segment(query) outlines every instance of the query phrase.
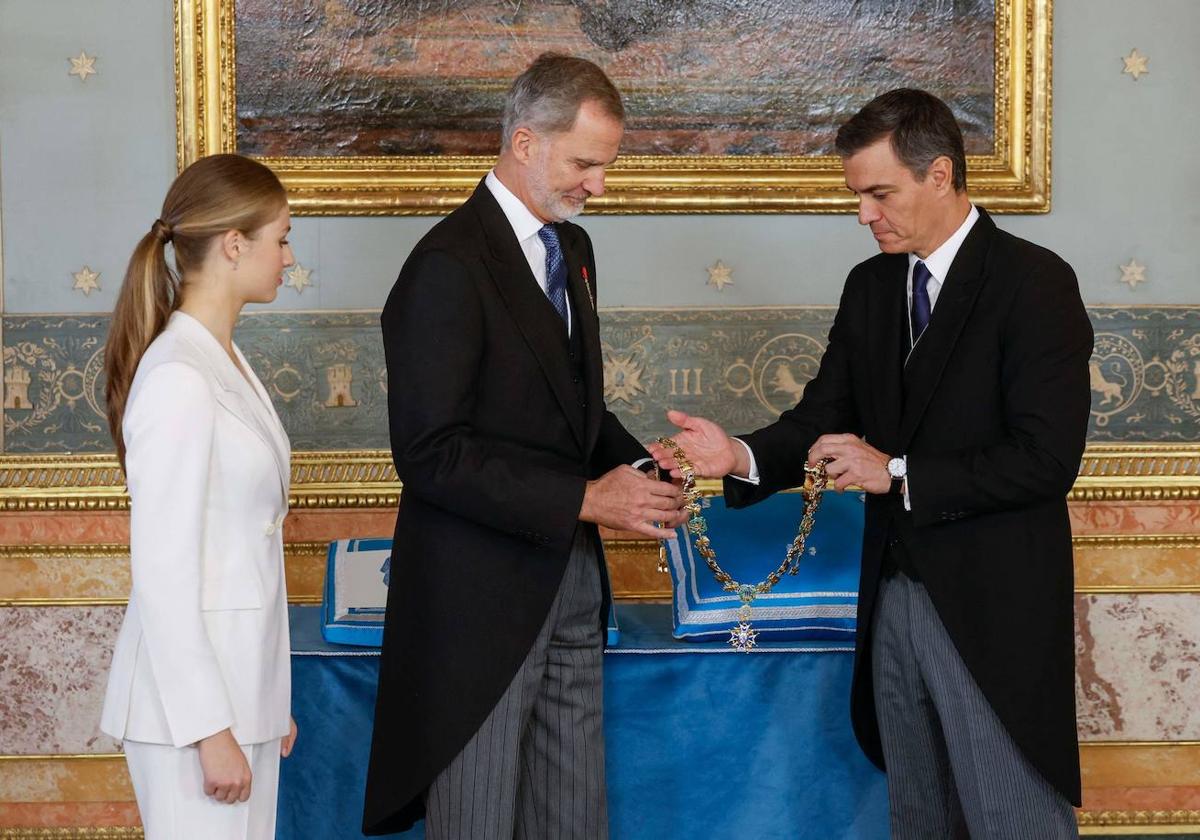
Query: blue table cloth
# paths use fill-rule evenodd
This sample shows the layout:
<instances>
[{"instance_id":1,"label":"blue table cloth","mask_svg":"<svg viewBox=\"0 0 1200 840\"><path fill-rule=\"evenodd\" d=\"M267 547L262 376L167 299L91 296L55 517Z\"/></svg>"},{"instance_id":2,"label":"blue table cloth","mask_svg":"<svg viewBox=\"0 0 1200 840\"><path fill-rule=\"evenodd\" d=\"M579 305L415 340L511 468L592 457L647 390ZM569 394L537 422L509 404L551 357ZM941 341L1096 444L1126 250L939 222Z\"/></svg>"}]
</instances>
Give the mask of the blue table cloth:
<instances>
[{"instance_id":1,"label":"blue table cloth","mask_svg":"<svg viewBox=\"0 0 1200 840\"><path fill-rule=\"evenodd\" d=\"M723 644L674 641L669 605L620 605L621 644L605 655L605 718L611 840L722 840L726 838L810 840L871 840L888 837L885 776L868 763L854 741L847 713L853 649L843 643L766 643L751 654L737 654ZM319 607L292 607L293 709L300 733L294 753L282 765L277 836L281 840L358 838L379 660L378 651L325 644L319 634ZM419 826L395 837L423 838Z\"/></svg>"}]
</instances>

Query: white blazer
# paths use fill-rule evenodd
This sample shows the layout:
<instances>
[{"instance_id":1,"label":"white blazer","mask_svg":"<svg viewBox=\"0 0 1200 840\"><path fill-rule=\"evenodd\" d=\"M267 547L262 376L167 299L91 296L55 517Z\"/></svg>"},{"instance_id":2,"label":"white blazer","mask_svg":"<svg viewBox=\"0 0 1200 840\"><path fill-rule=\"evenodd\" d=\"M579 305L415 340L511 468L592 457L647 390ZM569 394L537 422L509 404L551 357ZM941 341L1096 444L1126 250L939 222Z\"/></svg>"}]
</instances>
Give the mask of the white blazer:
<instances>
[{"instance_id":1,"label":"white blazer","mask_svg":"<svg viewBox=\"0 0 1200 840\"><path fill-rule=\"evenodd\" d=\"M133 588L113 656L100 730L119 739L184 746L229 727L240 744L260 743L288 734L290 710L290 651L284 573L282 533L290 479L290 443L264 389L236 346L235 353L252 382L247 381L213 335L193 317L176 311L140 361L132 384L123 422L128 486L131 499L130 548Z\"/></svg>"}]
</instances>

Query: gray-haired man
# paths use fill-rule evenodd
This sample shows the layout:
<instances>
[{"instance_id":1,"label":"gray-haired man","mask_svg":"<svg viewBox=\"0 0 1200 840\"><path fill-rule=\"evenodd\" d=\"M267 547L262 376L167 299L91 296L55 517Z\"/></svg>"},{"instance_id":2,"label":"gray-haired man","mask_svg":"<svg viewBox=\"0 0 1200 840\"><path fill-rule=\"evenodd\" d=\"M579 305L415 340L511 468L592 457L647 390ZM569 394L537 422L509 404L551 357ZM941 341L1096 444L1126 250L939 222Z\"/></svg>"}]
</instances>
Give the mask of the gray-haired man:
<instances>
[{"instance_id":1,"label":"gray-haired man","mask_svg":"<svg viewBox=\"0 0 1200 840\"><path fill-rule=\"evenodd\" d=\"M663 537L682 521L680 492L631 466L648 458L645 450L604 407L598 321L595 309L596 268L589 238L567 220L603 191L605 171L617 156L625 116L618 92L598 67L581 59L547 53L516 80L507 99L499 161L465 204L433 228L409 255L381 316L388 376L390 434L394 459L404 490L397 523L364 822L368 835L403 830L425 813L428 840L526 837L589 840L607 837L600 661L609 590L596 524Z\"/></svg>"}]
</instances>

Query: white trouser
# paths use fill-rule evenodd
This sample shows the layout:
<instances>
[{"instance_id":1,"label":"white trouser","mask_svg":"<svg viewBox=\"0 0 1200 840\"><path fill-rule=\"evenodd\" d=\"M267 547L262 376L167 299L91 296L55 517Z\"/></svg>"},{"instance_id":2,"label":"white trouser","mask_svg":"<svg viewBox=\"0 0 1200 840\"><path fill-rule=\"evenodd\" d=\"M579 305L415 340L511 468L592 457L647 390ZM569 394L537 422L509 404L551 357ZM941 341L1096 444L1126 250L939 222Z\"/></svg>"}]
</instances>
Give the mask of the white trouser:
<instances>
[{"instance_id":1,"label":"white trouser","mask_svg":"<svg viewBox=\"0 0 1200 840\"><path fill-rule=\"evenodd\" d=\"M281 740L276 739L268 742L241 746L252 772L251 795L245 803L225 804L205 795L198 748L193 747L176 748L170 745L125 741L123 746L145 833L145 840L274 840Z\"/></svg>"}]
</instances>

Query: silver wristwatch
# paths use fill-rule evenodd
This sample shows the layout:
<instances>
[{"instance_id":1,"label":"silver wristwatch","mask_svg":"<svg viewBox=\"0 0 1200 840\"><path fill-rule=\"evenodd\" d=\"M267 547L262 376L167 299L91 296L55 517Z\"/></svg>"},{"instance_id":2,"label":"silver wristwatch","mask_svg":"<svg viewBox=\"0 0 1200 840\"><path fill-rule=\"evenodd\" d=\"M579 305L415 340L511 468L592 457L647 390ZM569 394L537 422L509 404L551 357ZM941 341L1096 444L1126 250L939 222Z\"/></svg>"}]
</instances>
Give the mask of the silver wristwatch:
<instances>
[{"instance_id":1,"label":"silver wristwatch","mask_svg":"<svg viewBox=\"0 0 1200 840\"><path fill-rule=\"evenodd\" d=\"M890 459L887 464L887 470L892 480L891 485L891 492L896 493L902 492L903 483L907 474L907 464L906 457L903 456Z\"/></svg>"}]
</instances>

